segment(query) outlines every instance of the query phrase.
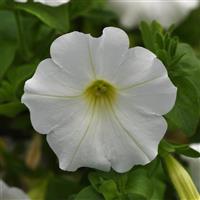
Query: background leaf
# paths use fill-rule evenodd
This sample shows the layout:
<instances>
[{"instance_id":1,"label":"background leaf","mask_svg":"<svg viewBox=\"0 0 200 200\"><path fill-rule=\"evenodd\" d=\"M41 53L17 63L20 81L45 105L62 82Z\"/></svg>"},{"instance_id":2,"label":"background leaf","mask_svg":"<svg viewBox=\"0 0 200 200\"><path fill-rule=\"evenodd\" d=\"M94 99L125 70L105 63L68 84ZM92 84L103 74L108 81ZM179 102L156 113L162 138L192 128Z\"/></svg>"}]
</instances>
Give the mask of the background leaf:
<instances>
[{"instance_id":1,"label":"background leaf","mask_svg":"<svg viewBox=\"0 0 200 200\"><path fill-rule=\"evenodd\" d=\"M21 96L23 93L23 87L25 80L31 76L35 70L35 69L37 65L34 62L33 64L29 64L22 66L21 66L14 68L10 68L7 73L4 80L0 82L0 104L1 102L0 106L0 115L4 115L9 117L13 117L25 109L25 106L21 104Z\"/></svg>"},{"instance_id":2,"label":"background leaf","mask_svg":"<svg viewBox=\"0 0 200 200\"><path fill-rule=\"evenodd\" d=\"M0 73L0 80L1 80L8 69L11 65L14 59L16 51L17 45L17 29L15 17L13 13L9 11L1 11L0 9L0 19L4 19L1 21L0 30Z\"/></svg>"},{"instance_id":3,"label":"background leaf","mask_svg":"<svg viewBox=\"0 0 200 200\"><path fill-rule=\"evenodd\" d=\"M180 129L186 134L191 137L195 132L197 128L199 119L199 99L196 87L192 83L189 79L180 76L178 77L173 77L173 81L176 86L178 87L176 103L172 110L167 114L165 115L168 121L170 126L174 126L175 124L175 127Z\"/></svg>"},{"instance_id":4,"label":"background leaf","mask_svg":"<svg viewBox=\"0 0 200 200\"><path fill-rule=\"evenodd\" d=\"M79 190L79 188L76 182L65 179L67 178L51 175L53 174L49 174L49 175L45 177L41 177L41 178L35 181L35 183L32 188L29 192L30 197L34 200L34 199L47 200L63 199L67 199L68 196Z\"/></svg>"},{"instance_id":5,"label":"background leaf","mask_svg":"<svg viewBox=\"0 0 200 200\"><path fill-rule=\"evenodd\" d=\"M104 198L99 194L90 186L87 187L80 191L82 192L78 193L76 197L75 196L75 200L103 200Z\"/></svg>"},{"instance_id":6,"label":"background leaf","mask_svg":"<svg viewBox=\"0 0 200 200\"><path fill-rule=\"evenodd\" d=\"M68 9L68 5L63 5L58 7L54 7L46 6L42 4L38 3L28 3L24 4L20 3L16 3L15 8L21 10L25 11L37 17L46 24L51 27L63 33L67 32L69 29L69 22Z\"/></svg>"}]
</instances>

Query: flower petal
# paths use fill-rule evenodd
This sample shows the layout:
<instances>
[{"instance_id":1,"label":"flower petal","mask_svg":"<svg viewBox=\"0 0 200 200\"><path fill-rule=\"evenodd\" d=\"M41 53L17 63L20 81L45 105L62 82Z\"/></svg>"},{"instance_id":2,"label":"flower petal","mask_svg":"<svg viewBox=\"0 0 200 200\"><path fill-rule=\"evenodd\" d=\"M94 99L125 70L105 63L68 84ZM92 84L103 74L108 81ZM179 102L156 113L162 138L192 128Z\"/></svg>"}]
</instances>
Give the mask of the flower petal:
<instances>
[{"instance_id":1,"label":"flower petal","mask_svg":"<svg viewBox=\"0 0 200 200\"><path fill-rule=\"evenodd\" d=\"M119 98L121 102L127 104L127 103L131 106L140 108L144 110L147 112L155 114L161 114L161 115L165 114L171 110L175 103L176 97L176 93L177 89L172 83L166 73L165 71L160 68L164 67L161 62L157 59L154 59L154 63L151 68L158 68L157 72L153 73L150 69L148 76L143 74L143 77L141 77L141 82L133 84L132 86L126 88L121 90L121 94L120 98Z\"/></svg>"},{"instance_id":2,"label":"flower petal","mask_svg":"<svg viewBox=\"0 0 200 200\"><path fill-rule=\"evenodd\" d=\"M121 98L125 99L123 101L128 103L130 102L134 105L132 106L138 107L144 110L147 112L154 114L158 114L163 115L167 113L171 110L175 103L176 97L176 93L177 89L176 88L171 82L167 76L160 78L140 86L133 88L125 90L121 93L123 97Z\"/></svg>"},{"instance_id":3,"label":"flower petal","mask_svg":"<svg viewBox=\"0 0 200 200\"><path fill-rule=\"evenodd\" d=\"M45 134L47 134L52 131L57 127L59 127L64 124L69 120L74 119L74 115L80 112L84 109L85 105L83 101L79 98L58 97L41 95L35 94L25 93L22 98L22 102L29 108L31 117L31 121L34 128L36 130L40 133Z\"/></svg>"},{"instance_id":4,"label":"flower petal","mask_svg":"<svg viewBox=\"0 0 200 200\"><path fill-rule=\"evenodd\" d=\"M89 111L82 112L79 113L74 120L69 121L62 127L57 129L51 133L47 135L47 140L49 144L56 154L59 159L59 165L61 169L69 171L74 171L81 167L88 167L95 168L100 170L107 171L110 169L110 163L105 156L102 148L101 139L101 135L102 127L98 117Z\"/></svg>"},{"instance_id":5,"label":"flower petal","mask_svg":"<svg viewBox=\"0 0 200 200\"><path fill-rule=\"evenodd\" d=\"M172 83L167 74L167 70L160 60L157 59L154 54L147 50L141 47L136 47L131 49L130 50L127 59L120 67L119 71L120 73L113 75L114 81L117 86L122 94L121 98L125 98L122 100L128 103L131 102L133 106L142 108L143 109L154 114L165 114L170 111L170 110L174 105L176 97L176 93L177 89Z\"/></svg>"},{"instance_id":6,"label":"flower petal","mask_svg":"<svg viewBox=\"0 0 200 200\"><path fill-rule=\"evenodd\" d=\"M135 109L129 104L125 105L126 101L122 104L118 104L113 110L113 115L115 119L115 125L113 126L113 130L114 131L110 131L106 137L107 141L107 150L109 153L109 148L112 150L109 155L112 165L113 169L119 172L125 172L135 165L142 164L146 164L151 161L156 157L157 153L158 144L163 137L167 129L167 124L162 116L154 115L146 113L143 111ZM108 127L111 123L107 122L106 126ZM112 132L113 136L110 136L110 133Z\"/></svg>"},{"instance_id":7,"label":"flower petal","mask_svg":"<svg viewBox=\"0 0 200 200\"><path fill-rule=\"evenodd\" d=\"M101 37L97 38L90 38L90 47L94 65L96 66L96 73L100 80L101 78L110 80L120 64L124 59L129 47L129 40L127 34L122 30L118 28L110 27L108 27L103 30L103 33Z\"/></svg>"},{"instance_id":8,"label":"flower petal","mask_svg":"<svg viewBox=\"0 0 200 200\"><path fill-rule=\"evenodd\" d=\"M3 198L2 200L29 200L28 196L22 191L20 189L16 188L12 187L14 188L11 188L4 193Z\"/></svg>"},{"instance_id":9,"label":"flower petal","mask_svg":"<svg viewBox=\"0 0 200 200\"><path fill-rule=\"evenodd\" d=\"M180 23L180 21L184 19L184 18L192 9L197 8L199 4L198 0L185 1L181 0L175 0L171 1L159 0L154 1L150 0L140 1L130 0L126 1L118 0L109 0L110 4L110 7L119 15L121 24L124 26L128 28L132 28L138 26L141 21L151 21L155 20L162 24L165 28L168 28L171 24L175 24Z\"/></svg>"},{"instance_id":10,"label":"flower petal","mask_svg":"<svg viewBox=\"0 0 200 200\"><path fill-rule=\"evenodd\" d=\"M74 171L81 167L90 167L105 171L108 171L111 167L118 172L122 173L131 169L134 165L147 163L154 159L157 154L157 147L161 137L163 137L166 130L166 125L165 120L161 117L152 115L143 117L134 116L137 121L136 124L141 122L144 127L140 129L135 124L136 127L132 128L133 124L131 120L127 120L118 110L116 113L114 111L110 112L109 108L100 113L94 113L94 115L86 112L82 112L73 120L69 121L63 126L59 128L47 135L47 141L56 154L59 159L59 164L61 169L70 171Z\"/></svg>"},{"instance_id":11,"label":"flower petal","mask_svg":"<svg viewBox=\"0 0 200 200\"><path fill-rule=\"evenodd\" d=\"M79 32L72 32L59 37L52 43L50 51L51 55L52 58L54 62L65 69L72 77L77 78L79 79L80 85L84 85L89 83L91 79L93 79L95 75L95 71L94 67L92 63L89 44L89 40L90 36L88 34L84 34Z\"/></svg>"},{"instance_id":12,"label":"flower petal","mask_svg":"<svg viewBox=\"0 0 200 200\"><path fill-rule=\"evenodd\" d=\"M29 200L28 196L21 190L17 188L13 187L10 187L5 184L1 179L0 182L0 196L1 200Z\"/></svg>"},{"instance_id":13,"label":"flower petal","mask_svg":"<svg viewBox=\"0 0 200 200\"><path fill-rule=\"evenodd\" d=\"M70 1L71 0L34 0L34 2L38 2L51 6L57 6L61 5Z\"/></svg>"},{"instance_id":14,"label":"flower petal","mask_svg":"<svg viewBox=\"0 0 200 200\"><path fill-rule=\"evenodd\" d=\"M84 102L79 99L82 98L81 92L81 86L77 79L67 74L63 69L58 66L50 59L46 59L40 63L33 77L26 82L25 87L25 92L22 98L22 102L29 108L31 116L31 121L34 128L40 133L47 134L51 131L56 127L63 123L66 118L75 112L75 113L80 109L86 105L83 105Z\"/></svg>"},{"instance_id":15,"label":"flower petal","mask_svg":"<svg viewBox=\"0 0 200 200\"><path fill-rule=\"evenodd\" d=\"M152 52L142 47L136 47L129 49L129 50L124 61L120 65L115 73L113 73L112 79L115 84L119 87L128 87L139 82L142 82L162 75L167 73L165 68L162 64L162 66L158 65L154 66L154 61L156 57Z\"/></svg>"},{"instance_id":16,"label":"flower petal","mask_svg":"<svg viewBox=\"0 0 200 200\"><path fill-rule=\"evenodd\" d=\"M58 67L51 59L45 59L45 60L41 62L37 68L35 73L34 76L25 83L25 92L36 94L49 95L66 97L64 96L75 96L80 95L82 88L83 90L83 85L81 85L79 81L80 81L77 77L75 78L66 72L65 72L63 68Z\"/></svg>"},{"instance_id":17,"label":"flower petal","mask_svg":"<svg viewBox=\"0 0 200 200\"><path fill-rule=\"evenodd\" d=\"M141 147L142 141L136 141L133 134L133 137L129 131L131 130L127 130L121 123L116 115L115 111L111 111L114 112L103 116L102 119L102 133L101 131L102 139L102 145L104 149L105 154L107 158L110 162L113 169L119 173L123 173L128 171L135 165L141 164L145 164L151 161L153 159L152 158L150 154L144 151L145 147ZM133 125L132 120L130 124L132 127Z\"/></svg>"}]
</instances>

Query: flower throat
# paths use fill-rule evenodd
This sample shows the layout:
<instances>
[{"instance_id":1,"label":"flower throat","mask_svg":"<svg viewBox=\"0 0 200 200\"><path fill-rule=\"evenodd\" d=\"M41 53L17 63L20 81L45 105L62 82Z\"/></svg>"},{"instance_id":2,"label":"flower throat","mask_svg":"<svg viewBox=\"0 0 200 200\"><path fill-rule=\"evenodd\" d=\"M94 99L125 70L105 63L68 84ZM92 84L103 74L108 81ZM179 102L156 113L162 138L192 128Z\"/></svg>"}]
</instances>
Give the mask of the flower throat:
<instances>
[{"instance_id":1,"label":"flower throat","mask_svg":"<svg viewBox=\"0 0 200 200\"><path fill-rule=\"evenodd\" d=\"M89 103L107 103L111 104L115 101L116 97L116 88L114 87L109 83L103 80L96 80L93 82L86 88L85 93L86 99L89 100Z\"/></svg>"}]
</instances>

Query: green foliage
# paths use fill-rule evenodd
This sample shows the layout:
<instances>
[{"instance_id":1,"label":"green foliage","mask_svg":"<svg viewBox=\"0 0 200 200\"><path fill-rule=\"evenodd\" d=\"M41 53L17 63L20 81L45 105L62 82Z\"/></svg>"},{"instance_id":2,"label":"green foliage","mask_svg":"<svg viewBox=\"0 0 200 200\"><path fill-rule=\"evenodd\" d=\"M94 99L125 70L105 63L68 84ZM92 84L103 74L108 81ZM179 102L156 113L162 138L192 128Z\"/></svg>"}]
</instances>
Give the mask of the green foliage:
<instances>
[{"instance_id":1,"label":"green foliage","mask_svg":"<svg viewBox=\"0 0 200 200\"><path fill-rule=\"evenodd\" d=\"M199 24L200 18L200 7L191 12L189 16L176 28L175 33L175 34L179 35L179 36L181 40L190 44L196 47L200 45L200 36L199 38L200 32L200 28Z\"/></svg>"},{"instance_id":2,"label":"green foliage","mask_svg":"<svg viewBox=\"0 0 200 200\"><path fill-rule=\"evenodd\" d=\"M28 64L26 65L13 68L10 68L5 76L5 79L1 81L0 86L0 104L1 102L0 106L0 115L4 115L9 117L13 117L24 110L26 108L21 104L20 99L20 98L23 92L23 85L25 81L26 80L32 75L37 65L36 66L36 63L32 64Z\"/></svg>"},{"instance_id":3,"label":"green foliage","mask_svg":"<svg viewBox=\"0 0 200 200\"><path fill-rule=\"evenodd\" d=\"M189 157L198 158L200 157L200 153L197 151L191 148L186 144L178 144L172 143L168 141L164 140L163 139L160 143L159 148L159 154L162 156L166 154L167 153L175 153L184 155Z\"/></svg>"},{"instance_id":4,"label":"green foliage","mask_svg":"<svg viewBox=\"0 0 200 200\"><path fill-rule=\"evenodd\" d=\"M192 49L187 44L179 43L177 38L171 35L173 28L172 26L167 33L162 28L158 23L154 22L150 25L142 21L140 28L145 47L154 52L162 61L165 65L168 71L170 77L173 83L177 86L178 90L177 98L176 103L174 107L171 112L166 115L169 124L171 129L180 129L189 136L192 136L195 132L198 124L200 107L199 102L199 95L200 93L198 89L200 84L198 76L200 72L200 62L194 53Z\"/></svg>"},{"instance_id":5,"label":"green foliage","mask_svg":"<svg viewBox=\"0 0 200 200\"><path fill-rule=\"evenodd\" d=\"M16 3L14 7L16 9L22 10L32 14L39 18L42 21L49 26L59 31L64 33L68 31L69 29L69 22L68 9L68 5L64 5L59 7L54 8L40 4L41 3L27 3L29 4Z\"/></svg>"},{"instance_id":6,"label":"green foliage","mask_svg":"<svg viewBox=\"0 0 200 200\"><path fill-rule=\"evenodd\" d=\"M0 29L0 40L6 40L8 42L16 43L17 39L17 26L14 13L10 11L2 10L0 10L0 19L3 19L1 20Z\"/></svg>"},{"instance_id":7,"label":"green foliage","mask_svg":"<svg viewBox=\"0 0 200 200\"><path fill-rule=\"evenodd\" d=\"M0 115L3 115L9 117L14 117L21 112L25 110L25 108L21 103L20 101L15 101L11 102L2 104L0 104Z\"/></svg>"},{"instance_id":8,"label":"green foliage","mask_svg":"<svg viewBox=\"0 0 200 200\"><path fill-rule=\"evenodd\" d=\"M79 190L79 186L73 181L65 179L67 178L52 175L52 174L47 175L49 176L42 177L34 182L34 183L31 190L29 191L29 195L33 200L35 199L46 200L65 199L71 194L78 191Z\"/></svg>"},{"instance_id":9,"label":"green foliage","mask_svg":"<svg viewBox=\"0 0 200 200\"><path fill-rule=\"evenodd\" d=\"M12 43L13 42L8 42L4 40L0 40L0 61L1 59L0 68L0 80L1 80L8 69L13 61L15 56L16 48L16 44Z\"/></svg>"},{"instance_id":10,"label":"green foliage","mask_svg":"<svg viewBox=\"0 0 200 200\"><path fill-rule=\"evenodd\" d=\"M93 10L85 14L84 16L88 19L93 21L93 23L99 24L103 23L107 24L111 23L111 25L113 21L117 19L116 18L117 16L112 12L108 10L102 9L93 9Z\"/></svg>"},{"instance_id":11,"label":"green foliage","mask_svg":"<svg viewBox=\"0 0 200 200\"><path fill-rule=\"evenodd\" d=\"M86 15L86 14L94 8L98 8L103 6L104 5L106 1L104 0L99 1L89 0L74 0L72 4L70 6L70 14L71 18L75 18Z\"/></svg>"},{"instance_id":12,"label":"green foliage","mask_svg":"<svg viewBox=\"0 0 200 200\"><path fill-rule=\"evenodd\" d=\"M85 199L90 200L103 200L103 197L95 191L92 187L93 186L89 186L87 187L82 190L81 191L74 199L77 200L87 200Z\"/></svg>"},{"instance_id":13,"label":"green foliage","mask_svg":"<svg viewBox=\"0 0 200 200\"><path fill-rule=\"evenodd\" d=\"M13 61L15 56L16 51L17 39L17 27L15 22L15 18L13 13L8 11L0 11L0 19L6 19L1 22L0 31L0 73L0 80L1 80Z\"/></svg>"},{"instance_id":14,"label":"green foliage","mask_svg":"<svg viewBox=\"0 0 200 200\"><path fill-rule=\"evenodd\" d=\"M131 174L130 172L128 179L126 187L127 187L126 191L130 194L135 194L139 195L145 199L148 199L152 197L153 193L153 185L152 185L150 177L148 175L148 171L144 169L141 168L141 169L134 170Z\"/></svg>"},{"instance_id":15,"label":"green foliage","mask_svg":"<svg viewBox=\"0 0 200 200\"><path fill-rule=\"evenodd\" d=\"M130 200L134 199L141 200L149 200L149 199L153 200L156 198L163 199L164 194L165 190L165 186L163 180L158 176L163 176L163 172L161 164L159 158L155 159L155 160L145 167L139 166L133 169L127 173L119 174L113 171L107 173L98 171L89 173L89 178L91 185L82 190L77 196L75 199L80 200L77 197L88 197L92 195L98 199L100 199L111 200L117 199L122 200Z\"/></svg>"}]
</instances>

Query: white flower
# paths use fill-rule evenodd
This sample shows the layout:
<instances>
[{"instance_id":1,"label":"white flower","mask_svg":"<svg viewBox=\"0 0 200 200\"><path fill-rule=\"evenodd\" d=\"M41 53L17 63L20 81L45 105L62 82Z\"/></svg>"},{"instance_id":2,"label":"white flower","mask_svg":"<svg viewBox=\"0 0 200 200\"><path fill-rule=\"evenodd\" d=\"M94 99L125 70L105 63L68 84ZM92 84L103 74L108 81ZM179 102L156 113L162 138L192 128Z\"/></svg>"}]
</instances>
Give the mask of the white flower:
<instances>
[{"instance_id":1,"label":"white flower","mask_svg":"<svg viewBox=\"0 0 200 200\"><path fill-rule=\"evenodd\" d=\"M185 158L183 159L187 161L189 165L188 164L189 171L194 182L200 193L200 158L194 158L183 156L181 157ZM200 152L200 144L196 144L198 143L194 144L191 144L190 147L194 149L199 152Z\"/></svg>"},{"instance_id":2,"label":"white flower","mask_svg":"<svg viewBox=\"0 0 200 200\"><path fill-rule=\"evenodd\" d=\"M109 0L109 4L114 11L119 15L120 19L122 25L128 28L131 28L136 26L143 20L147 20L149 21L156 20L161 23L164 27L168 27L172 24L180 22L191 10L198 6L199 2L198 0L172 0L168 1L164 0L115 0Z\"/></svg>"},{"instance_id":3,"label":"white flower","mask_svg":"<svg viewBox=\"0 0 200 200\"><path fill-rule=\"evenodd\" d=\"M14 187L10 187L5 184L1 179L0 181L0 200L30 200L30 199L23 191L19 189Z\"/></svg>"},{"instance_id":4,"label":"white flower","mask_svg":"<svg viewBox=\"0 0 200 200\"><path fill-rule=\"evenodd\" d=\"M45 4L51 6L58 6L66 3L70 1L71 0L32 0L35 2L39 2L43 4ZM15 0L16 2L20 2L24 3L28 1L26 0Z\"/></svg>"},{"instance_id":5,"label":"white flower","mask_svg":"<svg viewBox=\"0 0 200 200\"><path fill-rule=\"evenodd\" d=\"M88 34L84 34L79 32L74 32L63 35L54 41L50 49L51 58L45 60L40 63L33 77L25 83L25 93L22 98L22 102L30 109L32 125L39 132L47 135L47 141L58 157L61 170L65 170L74 171L81 166L96 168L101 170L108 171L111 167L118 172L123 172L127 171L137 164L145 164L154 159L157 154L157 150L158 144L166 132L167 124L165 120L161 115L165 114L173 107L176 96L176 89L169 79L164 65L157 59L155 55L148 50L141 47L129 48L129 39L125 32L120 29L112 27L108 27L103 30L103 34L100 38L95 38Z\"/></svg>"}]
</instances>

